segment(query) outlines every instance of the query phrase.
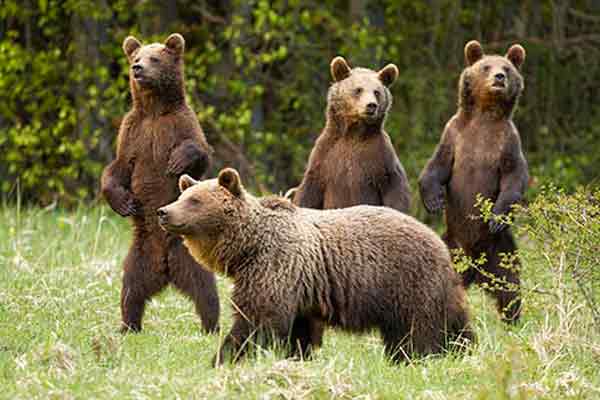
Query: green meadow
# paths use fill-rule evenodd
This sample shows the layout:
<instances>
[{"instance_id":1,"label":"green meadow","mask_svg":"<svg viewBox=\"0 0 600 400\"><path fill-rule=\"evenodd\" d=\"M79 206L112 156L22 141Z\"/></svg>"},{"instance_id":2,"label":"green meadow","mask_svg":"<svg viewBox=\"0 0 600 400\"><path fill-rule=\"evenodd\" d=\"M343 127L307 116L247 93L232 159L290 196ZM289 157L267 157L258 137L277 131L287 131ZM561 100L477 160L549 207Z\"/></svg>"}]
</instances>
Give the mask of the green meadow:
<instances>
[{"instance_id":1,"label":"green meadow","mask_svg":"<svg viewBox=\"0 0 600 400\"><path fill-rule=\"evenodd\" d=\"M260 350L256 356L234 366L211 368L210 360L231 323L229 297L231 283L219 276L219 290L222 306L221 324L224 331L217 335L202 335L192 304L171 288L151 301L147 309L142 333L121 335L118 331L120 321L119 294L121 283L121 263L126 253L130 238L129 224L105 207L84 208L68 211L50 208L20 209L14 206L2 206L0 214L0 399L98 398L142 399L153 398L265 399L600 399L600 335L591 310L568 271L569 253L564 253L564 259L550 257L551 248L541 248L527 236L521 237L525 302L522 321L514 327L500 322L492 301L478 288L469 289L469 300L478 341L466 354L453 354L416 360L408 364L392 365L385 358L378 334L353 335L327 330L323 347L309 361L285 360L277 350Z\"/></svg>"}]
</instances>

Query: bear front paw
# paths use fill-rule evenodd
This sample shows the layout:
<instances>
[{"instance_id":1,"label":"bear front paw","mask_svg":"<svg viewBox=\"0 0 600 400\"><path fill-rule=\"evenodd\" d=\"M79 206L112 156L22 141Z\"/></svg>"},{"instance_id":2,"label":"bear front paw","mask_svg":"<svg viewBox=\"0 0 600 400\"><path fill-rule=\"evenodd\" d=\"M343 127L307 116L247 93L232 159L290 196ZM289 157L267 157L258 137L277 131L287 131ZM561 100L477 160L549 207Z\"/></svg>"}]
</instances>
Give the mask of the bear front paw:
<instances>
[{"instance_id":1,"label":"bear front paw","mask_svg":"<svg viewBox=\"0 0 600 400\"><path fill-rule=\"evenodd\" d=\"M126 217L138 215L141 213L141 206L138 201L135 200L131 194L121 188L120 190L116 191L110 204L114 211L123 217Z\"/></svg>"},{"instance_id":2,"label":"bear front paw","mask_svg":"<svg viewBox=\"0 0 600 400\"><path fill-rule=\"evenodd\" d=\"M437 193L436 195L425 198L423 202L426 209L428 213L433 214L437 214L441 212L445 207L445 203L443 193Z\"/></svg>"},{"instance_id":3,"label":"bear front paw","mask_svg":"<svg viewBox=\"0 0 600 400\"><path fill-rule=\"evenodd\" d=\"M508 225L497 220L490 220L488 223L488 227L491 234L496 234L502 231L507 228Z\"/></svg>"},{"instance_id":4,"label":"bear front paw","mask_svg":"<svg viewBox=\"0 0 600 400\"><path fill-rule=\"evenodd\" d=\"M118 212L121 216L126 217L140 215L141 213L141 207L139 203L134 199L131 196L123 205Z\"/></svg>"},{"instance_id":5,"label":"bear front paw","mask_svg":"<svg viewBox=\"0 0 600 400\"><path fill-rule=\"evenodd\" d=\"M180 175L184 172L187 163L185 159L180 157L172 157L169 161L166 171L167 174L175 176Z\"/></svg>"}]
</instances>

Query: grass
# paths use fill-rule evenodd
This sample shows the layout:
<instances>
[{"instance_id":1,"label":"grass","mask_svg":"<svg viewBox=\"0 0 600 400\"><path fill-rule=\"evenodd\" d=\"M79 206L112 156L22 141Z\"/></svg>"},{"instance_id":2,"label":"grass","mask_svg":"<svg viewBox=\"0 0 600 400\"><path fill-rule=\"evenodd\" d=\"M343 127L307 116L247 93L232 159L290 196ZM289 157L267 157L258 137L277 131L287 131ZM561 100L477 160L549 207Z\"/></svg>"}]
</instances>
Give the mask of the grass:
<instances>
[{"instance_id":1,"label":"grass","mask_svg":"<svg viewBox=\"0 0 600 400\"><path fill-rule=\"evenodd\" d=\"M142 333L122 336L118 332L120 319L119 300L121 265L129 244L130 227L106 208L80 209L70 212L54 209L25 209L3 206L0 213L0 398L116 398L299 399L307 398L364 399L600 399L600 335L593 329L591 316L582 301L570 293L568 279L539 261L534 249L523 248L526 300L522 323L510 328L500 322L491 300L476 289L469 292L473 321L479 340L470 353L429 358L398 366L387 363L377 334L359 336L328 330L323 347L310 362L284 360L277 351L265 351L239 365L213 369L208 364L222 336L201 334L191 303L171 288L148 304ZM230 326L229 282L219 277L219 288L223 310L220 323L226 331Z\"/></svg>"}]
</instances>

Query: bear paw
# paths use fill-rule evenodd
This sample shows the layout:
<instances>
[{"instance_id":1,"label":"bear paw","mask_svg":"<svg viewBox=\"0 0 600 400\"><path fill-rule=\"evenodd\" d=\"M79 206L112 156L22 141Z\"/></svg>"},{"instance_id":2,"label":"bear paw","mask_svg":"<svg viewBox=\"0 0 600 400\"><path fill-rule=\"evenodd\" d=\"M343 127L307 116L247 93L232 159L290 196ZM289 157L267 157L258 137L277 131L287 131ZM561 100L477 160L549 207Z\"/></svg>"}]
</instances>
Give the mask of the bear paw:
<instances>
[{"instance_id":1,"label":"bear paw","mask_svg":"<svg viewBox=\"0 0 600 400\"><path fill-rule=\"evenodd\" d=\"M438 192L423 199L423 203L428 213L433 214L437 214L441 212L445 207L445 202L443 190L439 190Z\"/></svg>"},{"instance_id":2,"label":"bear paw","mask_svg":"<svg viewBox=\"0 0 600 400\"><path fill-rule=\"evenodd\" d=\"M127 192L123 191L115 200L112 205L113 206L113 210L123 217L126 217L138 215L141 213L141 205Z\"/></svg>"},{"instance_id":3,"label":"bear paw","mask_svg":"<svg viewBox=\"0 0 600 400\"><path fill-rule=\"evenodd\" d=\"M175 156L170 159L167 167L166 172L169 175L176 176L182 174L186 168L188 163L188 160L184 157L179 157Z\"/></svg>"},{"instance_id":4,"label":"bear paw","mask_svg":"<svg viewBox=\"0 0 600 400\"><path fill-rule=\"evenodd\" d=\"M508 225L499 221L495 220L490 220L488 223L488 227L491 234L496 234L502 231L507 228Z\"/></svg>"}]
</instances>

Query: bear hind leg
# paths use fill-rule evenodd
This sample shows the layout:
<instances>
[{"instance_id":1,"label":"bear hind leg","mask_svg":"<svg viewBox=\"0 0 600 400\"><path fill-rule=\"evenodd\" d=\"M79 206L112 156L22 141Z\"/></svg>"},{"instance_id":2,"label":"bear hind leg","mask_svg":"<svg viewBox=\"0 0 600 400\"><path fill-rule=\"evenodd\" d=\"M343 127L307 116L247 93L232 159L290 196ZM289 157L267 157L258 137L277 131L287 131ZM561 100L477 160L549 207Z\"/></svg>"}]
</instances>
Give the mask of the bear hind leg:
<instances>
[{"instance_id":1,"label":"bear hind leg","mask_svg":"<svg viewBox=\"0 0 600 400\"><path fill-rule=\"evenodd\" d=\"M512 235L510 231L507 229L497 234L497 240L494 245L487 253L488 257L488 261L484 267L485 273L491 275L484 280L489 281L487 291L495 299L498 311L501 315L503 321L507 323L514 323L518 322L521 312L520 275L520 262L515 253L517 249ZM507 256L509 261L508 265L503 265L503 254Z\"/></svg>"},{"instance_id":2,"label":"bear hind leg","mask_svg":"<svg viewBox=\"0 0 600 400\"><path fill-rule=\"evenodd\" d=\"M397 324L386 324L380 328L384 346L385 353L388 358L395 363L405 362L409 362L414 354L419 353L419 352L415 345L413 332Z\"/></svg>"},{"instance_id":3,"label":"bear hind leg","mask_svg":"<svg viewBox=\"0 0 600 400\"><path fill-rule=\"evenodd\" d=\"M438 353L443 350L444 332L440 327L432 326L419 318L423 316L415 317L412 322L408 321L408 327L403 324L389 324L389 322L380 328L383 340L386 355L394 362L405 362L409 361L414 357L421 357L430 354Z\"/></svg>"},{"instance_id":4,"label":"bear hind leg","mask_svg":"<svg viewBox=\"0 0 600 400\"><path fill-rule=\"evenodd\" d=\"M290 342L291 348L288 357L304 359L311 358L312 350L322 345L322 338L324 330L324 322L316 318L304 316L299 316L294 320L291 331L290 338Z\"/></svg>"},{"instance_id":5,"label":"bear hind leg","mask_svg":"<svg viewBox=\"0 0 600 400\"><path fill-rule=\"evenodd\" d=\"M121 294L122 333L130 332L139 332L142 328L142 320L146 303L152 296L159 292L167 285L168 281L167 277L163 274L157 273L152 270L150 263L150 258L146 257L142 249L137 246L134 242L124 262L124 271Z\"/></svg>"}]
</instances>

